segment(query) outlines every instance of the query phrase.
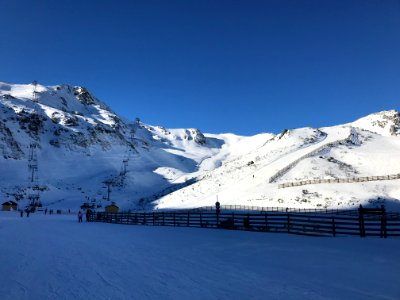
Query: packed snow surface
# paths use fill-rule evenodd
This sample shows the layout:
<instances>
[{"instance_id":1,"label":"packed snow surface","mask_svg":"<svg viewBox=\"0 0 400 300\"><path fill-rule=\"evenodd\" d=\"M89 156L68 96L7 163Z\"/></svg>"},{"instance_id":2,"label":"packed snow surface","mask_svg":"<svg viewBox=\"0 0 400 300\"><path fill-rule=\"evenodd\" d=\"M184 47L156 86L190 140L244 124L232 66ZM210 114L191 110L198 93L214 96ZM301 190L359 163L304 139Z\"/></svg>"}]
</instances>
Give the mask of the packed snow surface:
<instances>
[{"instance_id":1,"label":"packed snow surface","mask_svg":"<svg viewBox=\"0 0 400 300\"><path fill-rule=\"evenodd\" d=\"M321 238L278 234L206 229L118 225L102 223L78 223L75 215L47 215L35 213L21 219L16 212L0 212L0 238L3 242L0 248L0 296L2 300L45 299L283 299L361 299L399 299L400 287L398 280L400 273L400 239L389 239L349 237Z\"/></svg>"}]
</instances>

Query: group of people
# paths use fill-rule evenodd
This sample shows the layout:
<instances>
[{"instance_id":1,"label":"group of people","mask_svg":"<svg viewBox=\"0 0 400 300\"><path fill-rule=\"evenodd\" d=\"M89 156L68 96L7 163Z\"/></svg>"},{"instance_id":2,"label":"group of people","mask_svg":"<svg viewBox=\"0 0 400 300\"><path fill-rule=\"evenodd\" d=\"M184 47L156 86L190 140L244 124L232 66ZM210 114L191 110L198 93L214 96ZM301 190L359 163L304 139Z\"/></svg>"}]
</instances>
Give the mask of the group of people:
<instances>
[{"instance_id":1,"label":"group of people","mask_svg":"<svg viewBox=\"0 0 400 300\"><path fill-rule=\"evenodd\" d=\"M30 213L34 211L29 208L24 209L26 210L21 209L19 210L20 212L20 216L23 217L25 211L26 217L29 217ZM90 218L92 211L89 209L87 209L85 213L86 221L86 222L90 222ZM83 214L82 210L79 210L78 215L78 222L83 222ZM53 214L53 210L51 208L49 211L49 214ZM44 211L44 212L46 215L48 211L47 207ZM71 213L71 211L69 208L68 213Z\"/></svg>"},{"instance_id":2,"label":"group of people","mask_svg":"<svg viewBox=\"0 0 400 300\"><path fill-rule=\"evenodd\" d=\"M24 209L26 210L21 209L20 212L20 216L23 217L25 211L26 217L30 217L29 216L31 212L31 209L29 208ZM89 209L87 209L85 213L86 221L86 222L90 222L90 218L92 211ZM78 222L83 222L83 214L82 210L79 210L78 215ZM49 211L49 214L52 214L53 212L53 210L51 208ZM48 211L47 207L44 211L44 212L46 215ZM70 209L68 210L69 214L71 212Z\"/></svg>"},{"instance_id":3,"label":"group of people","mask_svg":"<svg viewBox=\"0 0 400 300\"><path fill-rule=\"evenodd\" d=\"M86 220L86 222L90 222L90 217L91 213L92 213L90 209L87 209L85 214ZM78 220L79 224L81 222L83 222L83 214L81 210L79 210L78 215Z\"/></svg>"},{"instance_id":4,"label":"group of people","mask_svg":"<svg viewBox=\"0 0 400 300\"><path fill-rule=\"evenodd\" d=\"M53 209L50 209L49 212L49 214L53 214ZM44 211L45 214L47 214L48 209L46 208Z\"/></svg>"},{"instance_id":5,"label":"group of people","mask_svg":"<svg viewBox=\"0 0 400 300\"><path fill-rule=\"evenodd\" d=\"M21 209L20 212L20 216L23 217L24 213L25 210L26 216L27 217L29 217L31 211L32 210L28 208L24 210Z\"/></svg>"}]
</instances>

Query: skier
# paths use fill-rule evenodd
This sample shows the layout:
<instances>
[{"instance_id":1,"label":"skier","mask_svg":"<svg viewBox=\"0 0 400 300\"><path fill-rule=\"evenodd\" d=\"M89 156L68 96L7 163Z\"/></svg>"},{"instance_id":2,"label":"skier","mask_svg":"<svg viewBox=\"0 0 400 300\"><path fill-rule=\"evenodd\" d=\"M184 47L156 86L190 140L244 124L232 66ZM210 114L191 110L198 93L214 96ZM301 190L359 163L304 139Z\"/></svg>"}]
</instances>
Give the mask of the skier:
<instances>
[{"instance_id":1,"label":"skier","mask_svg":"<svg viewBox=\"0 0 400 300\"><path fill-rule=\"evenodd\" d=\"M47 207L45 210L45 216L47 213Z\"/></svg>"},{"instance_id":2,"label":"skier","mask_svg":"<svg viewBox=\"0 0 400 300\"><path fill-rule=\"evenodd\" d=\"M82 222L82 219L83 215L81 211L79 211L78 214L78 222Z\"/></svg>"}]
</instances>

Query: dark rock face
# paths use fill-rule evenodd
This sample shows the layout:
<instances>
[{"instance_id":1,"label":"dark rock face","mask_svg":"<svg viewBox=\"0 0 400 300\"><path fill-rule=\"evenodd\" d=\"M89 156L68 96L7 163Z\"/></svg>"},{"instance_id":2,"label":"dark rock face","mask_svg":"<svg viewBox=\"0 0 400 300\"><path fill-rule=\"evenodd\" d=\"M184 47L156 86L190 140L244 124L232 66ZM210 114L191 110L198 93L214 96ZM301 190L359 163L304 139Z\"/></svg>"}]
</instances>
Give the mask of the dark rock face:
<instances>
[{"instance_id":1,"label":"dark rock face","mask_svg":"<svg viewBox=\"0 0 400 300\"><path fill-rule=\"evenodd\" d=\"M6 159L19 159L23 156L23 152L20 147L20 146L16 140L15 140L11 131L6 125L3 121L0 121L0 154Z\"/></svg>"},{"instance_id":2,"label":"dark rock face","mask_svg":"<svg viewBox=\"0 0 400 300\"><path fill-rule=\"evenodd\" d=\"M205 144L206 142L206 138L200 130L196 129L194 130L193 131L194 141L199 144Z\"/></svg>"},{"instance_id":3,"label":"dark rock face","mask_svg":"<svg viewBox=\"0 0 400 300\"><path fill-rule=\"evenodd\" d=\"M386 111L379 113L376 114L380 116L380 118L381 119L372 121L371 124L378 127L383 128L387 127L390 123L389 131L392 136L400 135L400 112L398 111L393 110L391 111Z\"/></svg>"},{"instance_id":4,"label":"dark rock face","mask_svg":"<svg viewBox=\"0 0 400 300\"><path fill-rule=\"evenodd\" d=\"M81 103L85 105L92 105L96 103L95 99L94 98L89 92L86 88L82 87L75 87L74 90L74 94Z\"/></svg>"},{"instance_id":5,"label":"dark rock face","mask_svg":"<svg viewBox=\"0 0 400 300\"><path fill-rule=\"evenodd\" d=\"M195 129L187 129L186 132L186 134L184 138L187 140L192 140L201 145L205 144L206 142L206 137L199 131L201 130Z\"/></svg>"}]
</instances>

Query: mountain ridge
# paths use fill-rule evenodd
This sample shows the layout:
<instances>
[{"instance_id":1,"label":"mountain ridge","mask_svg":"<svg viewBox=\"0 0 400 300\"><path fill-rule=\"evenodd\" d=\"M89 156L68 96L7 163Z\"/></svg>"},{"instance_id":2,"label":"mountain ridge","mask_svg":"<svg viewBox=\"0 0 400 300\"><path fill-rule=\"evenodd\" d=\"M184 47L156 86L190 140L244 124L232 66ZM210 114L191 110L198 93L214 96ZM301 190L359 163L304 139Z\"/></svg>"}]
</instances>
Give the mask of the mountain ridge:
<instances>
[{"instance_id":1,"label":"mountain ridge","mask_svg":"<svg viewBox=\"0 0 400 300\"><path fill-rule=\"evenodd\" d=\"M400 197L400 190L392 183L382 182L375 188L358 185L353 193L343 186L324 193L319 189L305 193L301 188L283 192L277 185L290 181L300 181L315 177L323 179L367 175L387 175L400 173L400 114L397 110L392 110L375 113L346 124L321 128L302 128L285 130L278 134L264 133L248 137L231 134L205 134L196 128L170 129L145 124L138 119L130 121L119 116L84 87L67 85L45 86L35 83L25 85L0 83L0 167L8 173L1 176L0 193L4 199L11 200L16 199L26 204L34 183L43 187L40 197L44 206L55 202L61 207L75 207L84 202L91 202L100 208L109 203L108 198L118 203L123 209L176 208L212 205L217 197L226 204L237 204L265 206L326 207L344 207L384 199L397 202ZM29 181L28 169L31 144L36 144L38 169L36 182ZM111 197L107 196L106 185L111 186Z\"/></svg>"}]
</instances>

